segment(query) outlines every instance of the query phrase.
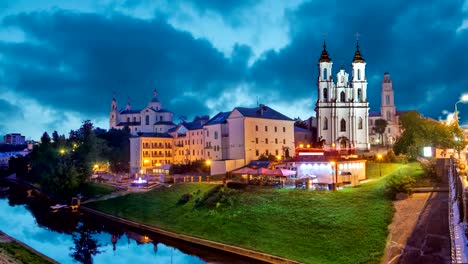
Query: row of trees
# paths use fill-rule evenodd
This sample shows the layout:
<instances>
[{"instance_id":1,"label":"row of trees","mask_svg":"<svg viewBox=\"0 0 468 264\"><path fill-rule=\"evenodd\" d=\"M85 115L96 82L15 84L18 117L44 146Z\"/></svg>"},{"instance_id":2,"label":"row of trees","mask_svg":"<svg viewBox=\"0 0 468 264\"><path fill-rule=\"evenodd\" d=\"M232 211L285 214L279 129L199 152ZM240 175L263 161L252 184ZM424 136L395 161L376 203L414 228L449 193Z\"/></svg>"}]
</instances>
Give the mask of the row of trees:
<instances>
[{"instance_id":1,"label":"row of trees","mask_svg":"<svg viewBox=\"0 0 468 264\"><path fill-rule=\"evenodd\" d=\"M108 131L100 129L94 129L93 125L89 120L83 122L83 125L77 130L72 130L67 138L63 135L59 135L55 130L52 134L52 139L46 131L41 138L40 144L34 148L30 158L31 160L31 170L27 178L31 181L40 183L41 187L50 194L58 198L67 198L79 192L80 187L91 177L94 164L105 161L110 163L111 170L116 172L123 171L128 171L129 161L129 144L130 130L116 130L112 129Z\"/></svg>"},{"instance_id":2,"label":"row of trees","mask_svg":"<svg viewBox=\"0 0 468 264\"><path fill-rule=\"evenodd\" d=\"M428 146L435 147L441 149L453 149L459 153L468 143L464 138L463 131L455 121L452 125L447 125L435 120L423 117L416 111L410 111L400 116L400 122L404 131L394 144L393 149L397 155L401 153L408 155L409 158L414 159L420 156L422 148Z\"/></svg>"}]
</instances>

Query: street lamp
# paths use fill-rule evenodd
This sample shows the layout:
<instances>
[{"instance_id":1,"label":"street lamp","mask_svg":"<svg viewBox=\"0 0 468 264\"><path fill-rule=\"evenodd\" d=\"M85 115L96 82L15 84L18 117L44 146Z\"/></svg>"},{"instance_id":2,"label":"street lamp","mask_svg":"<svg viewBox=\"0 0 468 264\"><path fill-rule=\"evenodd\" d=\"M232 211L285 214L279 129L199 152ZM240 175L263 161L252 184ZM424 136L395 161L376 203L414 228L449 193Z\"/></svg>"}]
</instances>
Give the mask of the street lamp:
<instances>
[{"instance_id":1,"label":"street lamp","mask_svg":"<svg viewBox=\"0 0 468 264\"><path fill-rule=\"evenodd\" d=\"M463 94L460 98L460 100L455 103L455 109L454 118L457 123L458 123L459 118L458 115L457 104L460 103L467 103L468 101L468 94Z\"/></svg>"},{"instance_id":2,"label":"street lamp","mask_svg":"<svg viewBox=\"0 0 468 264\"><path fill-rule=\"evenodd\" d=\"M382 156L383 155L379 154L378 153L377 158L379 161L379 174L381 178L382 175L381 165L382 161Z\"/></svg>"},{"instance_id":3,"label":"street lamp","mask_svg":"<svg viewBox=\"0 0 468 264\"><path fill-rule=\"evenodd\" d=\"M337 190L338 178L337 168L336 163L335 161L330 161L331 169L332 167L333 177L332 175L333 179L333 183L334 181L333 188L335 190Z\"/></svg>"}]
</instances>

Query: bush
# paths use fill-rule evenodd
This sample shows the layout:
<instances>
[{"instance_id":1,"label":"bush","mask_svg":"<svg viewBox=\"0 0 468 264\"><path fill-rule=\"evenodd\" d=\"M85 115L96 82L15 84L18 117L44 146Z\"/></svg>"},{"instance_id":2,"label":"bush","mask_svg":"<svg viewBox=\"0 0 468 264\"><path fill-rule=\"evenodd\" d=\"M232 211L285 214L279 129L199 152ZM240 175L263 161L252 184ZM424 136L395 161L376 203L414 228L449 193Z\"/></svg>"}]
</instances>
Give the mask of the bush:
<instances>
[{"instance_id":1,"label":"bush","mask_svg":"<svg viewBox=\"0 0 468 264\"><path fill-rule=\"evenodd\" d=\"M433 178L437 178L436 167L436 160L434 159L421 159L423 158L419 159L421 166L425 173L425 176L428 177Z\"/></svg>"},{"instance_id":2,"label":"bush","mask_svg":"<svg viewBox=\"0 0 468 264\"><path fill-rule=\"evenodd\" d=\"M395 152L394 154L393 150L389 150L387 153L387 155L385 157L386 162L391 162L391 163L395 161L396 159Z\"/></svg>"},{"instance_id":3,"label":"bush","mask_svg":"<svg viewBox=\"0 0 468 264\"><path fill-rule=\"evenodd\" d=\"M178 202L179 206L180 205L186 204L192 197L192 194L188 193L186 193L182 195Z\"/></svg>"},{"instance_id":4,"label":"bush","mask_svg":"<svg viewBox=\"0 0 468 264\"><path fill-rule=\"evenodd\" d=\"M411 176L405 175L406 176L395 175L389 179L385 187L385 192L389 198L394 199L395 199L397 193L403 193L411 195L413 191L413 187L415 183L415 181Z\"/></svg>"},{"instance_id":5,"label":"bush","mask_svg":"<svg viewBox=\"0 0 468 264\"><path fill-rule=\"evenodd\" d=\"M228 182L227 185L228 188L237 189L247 189L249 185L247 183L237 182Z\"/></svg>"},{"instance_id":6,"label":"bush","mask_svg":"<svg viewBox=\"0 0 468 264\"><path fill-rule=\"evenodd\" d=\"M200 199L196 199L194 208L200 208L204 207L210 209L218 208L219 207L224 204L229 205L233 205L234 203L232 196L235 192L235 190L227 188L225 188L221 185L219 185L208 192Z\"/></svg>"}]
</instances>

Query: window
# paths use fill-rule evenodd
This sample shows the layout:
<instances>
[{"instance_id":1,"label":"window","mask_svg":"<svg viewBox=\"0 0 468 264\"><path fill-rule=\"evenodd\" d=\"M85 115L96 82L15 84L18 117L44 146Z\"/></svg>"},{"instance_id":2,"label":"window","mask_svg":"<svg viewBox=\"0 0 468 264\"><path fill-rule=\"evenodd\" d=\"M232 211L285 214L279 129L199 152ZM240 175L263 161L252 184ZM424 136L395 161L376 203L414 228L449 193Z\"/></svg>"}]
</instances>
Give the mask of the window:
<instances>
[{"instance_id":1,"label":"window","mask_svg":"<svg viewBox=\"0 0 468 264\"><path fill-rule=\"evenodd\" d=\"M340 130L341 132L345 132L346 130L346 122L343 118L340 123Z\"/></svg>"},{"instance_id":2,"label":"window","mask_svg":"<svg viewBox=\"0 0 468 264\"><path fill-rule=\"evenodd\" d=\"M275 155L278 156L279 154L278 150L276 148L275 153Z\"/></svg>"},{"instance_id":3,"label":"window","mask_svg":"<svg viewBox=\"0 0 468 264\"><path fill-rule=\"evenodd\" d=\"M133 117L133 122L136 122L136 117Z\"/></svg>"},{"instance_id":4,"label":"window","mask_svg":"<svg viewBox=\"0 0 468 264\"><path fill-rule=\"evenodd\" d=\"M209 137L209 130L206 131L206 136Z\"/></svg>"},{"instance_id":5,"label":"window","mask_svg":"<svg viewBox=\"0 0 468 264\"><path fill-rule=\"evenodd\" d=\"M278 140L279 139L275 138L275 144L278 144Z\"/></svg>"},{"instance_id":6,"label":"window","mask_svg":"<svg viewBox=\"0 0 468 264\"><path fill-rule=\"evenodd\" d=\"M323 79L326 80L327 80L327 68L324 68L323 71Z\"/></svg>"},{"instance_id":7,"label":"window","mask_svg":"<svg viewBox=\"0 0 468 264\"><path fill-rule=\"evenodd\" d=\"M363 122L362 117L359 117L358 124L358 129L362 129L363 127Z\"/></svg>"},{"instance_id":8,"label":"window","mask_svg":"<svg viewBox=\"0 0 468 264\"><path fill-rule=\"evenodd\" d=\"M255 138L255 143L258 144L258 138Z\"/></svg>"},{"instance_id":9,"label":"window","mask_svg":"<svg viewBox=\"0 0 468 264\"><path fill-rule=\"evenodd\" d=\"M275 125L274 130L276 133L277 131L277 127Z\"/></svg>"},{"instance_id":10,"label":"window","mask_svg":"<svg viewBox=\"0 0 468 264\"><path fill-rule=\"evenodd\" d=\"M344 76L341 76L341 83L344 83Z\"/></svg>"},{"instance_id":11,"label":"window","mask_svg":"<svg viewBox=\"0 0 468 264\"><path fill-rule=\"evenodd\" d=\"M268 126L265 126L265 132L269 131L268 130Z\"/></svg>"},{"instance_id":12,"label":"window","mask_svg":"<svg viewBox=\"0 0 468 264\"><path fill-rule=\"evenodd\" d=\"M149 125L149 117L150 116L146 115L145 120L145 124L148 125Z\"/></svg>"},{"instance_id":13,"label":"window","mask_svg":"<svg viewBox=\"0 0 468 264\"><path fill-rule=\"evenodd\" d=\"M259 156L259 150L255 150L256 156Z\"/></svg>"},{"instance_id":14,"label":"window","mask_svg":"<svg viewBox=\"0 0 468 264\"><path fill-rule=\"evenodd\" d=\"M361 101L362 94L362 90L360 89L358 89L357 94L357 100L360 101Z\"/></svg>"},{"instance_id":15,"label":"window","mask_svg":"<svg viewBox=\"0 0 468 264\"><path fill-rule=\"evenodd\" d=\"M345 102L346 97L345 99L345 93L343 90L340 94L340 100L341 102Z\"/></svg>"},{"instance_id":16,"label":"window","mask_svg":"<svg viewBox=\"0 0 468 264\"><path fill-rule=\"evenodd\" d=\"M265 143L268 144L268 138L265 138Z\"/></svg>"},{"instance_id":17,"label":"window","mask_svg":"<svg viewBox=\"0 0 468 264\"><path fill-rule=\"evenodd\" d=\"M258 131L258 125L256 125L255 128L256 131Z\"/></svg>"},{"instance_id":18,"label":"window","mask_svg":"<svg viewBox=\"0 0 468 264\"><path fill-rule=\"evenodd\" d=\"M209 158L210 156L210 152L208 150L207 155Z\"/></svg>"},{"instance_id":19,"label":"window","mask_svg":"<svg viewBox=\"0 0 468 264\"><path fill-rule=\"evenodd\" d=\"M286 144L286 140L284 138L283 140L283 144Z\"/></svg>"},{"instance_id":20,"label":"window","mask_svg":"<svg viewBox=\"0 0 468 264\"><path fill-rule=\"evenodd\" d=\"M214 139L218 139L218 133L216 130L214 133Z\"/></svg>"},{"instance_id":21,"label":"window","mask_svg":"<svg viewBox=\"0 0 468 264\"><path fill-rule=\"evenodd\" d=\"M323 90L323 97L326 102L328 99L328 90L329 89L325 88Z\"/></svg>"},{"instance_id":22,"label":"window","mask_svg":"<svg viewBox=\"0 0 468 264\"><path fill-rule=\"evenodd\" d=\"M325 116L323 124L323 130L328 130L328 120Z\"/></svg>"},{"instance_id":23,"label":"window","mask_svg":"<svg viewBox=\"0 0 468 264\"><path fill-rule=\"evenodd\" d=\"M388 129L388 133L391 133L391 129L389 127Z\"/></svg>"},{"instance_id":24,"label":"window","mask_svg":"<svg viewBox=\"0 0 468 264\"><path fill-rule=\"evenodd\" d=\"M130 123L130 117L127 117L127 122Z\"/></svg>"},{"instance_id":25,"label":"window","mask_svg":"<svg viewBox=\"0 0 468 264\"><path fill-rule=\"evenodd\" d=\"M386 105L390 105L390 96L388 95L386 95Z\"/></svg>"},{"instance_id":26,"label":"window","mask_svg":"<svg viewBox=\"0 0 468 264\"><path fill-rule=\"evenodd\" d=\"M391 112L389 111L387 111L387 121L390 121L391 119Z\"/></svg>"},{"instance_id":27,"label":"window","mask_svg":"<svg viewBox=\"0 0 468 264\"><path fill-rule=\"evenodd\" d=\"M269 151L267 149L265 152L266 156L270 155L269 154Z\"/></svg>"},{"instance_id":28,"label":"window","mask_svg":"<svg viewBox=\"0 0 468 264\"><path fill-rule=\"evenodd\" d=\"M357 71L357 79L360 80L361 80L361 72L359 68Z\"/></svg>"},{"instance_id":29,"label":"window","mask_svg":"<svg viewBox=\"0 0 468 264\"><path fill-rule=\"evenodd\" d=\"M373 123L373 119L370 119L370 124L372 127Z\"/></svg>"},{"instance_id":30,"label":"window","mask_svg":"<svg viewBox=\"0 0 468 264\"><path fill-rule=\"evenodd\" d=\"M284 126L283 128L283 132L286 132L286 128Z\"/></svg>"}]
</instances>

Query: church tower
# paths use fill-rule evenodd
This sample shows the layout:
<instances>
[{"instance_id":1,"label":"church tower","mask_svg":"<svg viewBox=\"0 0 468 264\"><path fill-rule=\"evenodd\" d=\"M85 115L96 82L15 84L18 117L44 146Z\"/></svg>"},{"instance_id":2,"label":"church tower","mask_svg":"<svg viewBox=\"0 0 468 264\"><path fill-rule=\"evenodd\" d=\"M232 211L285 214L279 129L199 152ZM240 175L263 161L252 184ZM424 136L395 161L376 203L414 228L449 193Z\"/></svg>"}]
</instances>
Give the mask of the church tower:
<instances>
[{"instance_id":1,"label":"church tower","mask_svg":"<svg viewBox=\"0 0 468 264\"><path fill-rule=\"evenodd\" d=\"M162 106L161 107L161 102L159 101L157 97L157 93L156 88L153 92L153 96L152 100L148 103L148 108L151 108L157 111L160 110L161 110Z\"/></svg>"},{"instance_id":2,"label":"church tower","mask_svg":"<svg viewBox=\"0 0 468 264\"><path fill-rule=\"evenodd\" d=\"M382 118L383 118L389 122L395 123L396 121L396 109L394 101L394 93L390 76L388 72L384 73L384 78L382 82L381 99L381 114Z\"/></svg>"},{"instance_id":3,"label":"church tower","mask_svg":"<svg viewBox=\"0 0 468 264\"><path fill-rule=\"evenodd\" d=\"M334 148L344 150L352 149L369 150L368 137L368 104L366 94L367 86L367 82L365 74L365 62L359 50L359 44L357 44L357 49L352 62L352 78L349 82L349 75L342 66L340 70L336 75L336 84L332 77L332 62L329 56L324 42L324 48L318 62L319 74L317 83L318 89L318 97L316 105L317 121L317 134L319 140L325 140L324 147Z\"/></svg>"},{"instance_id":4,"label":"church tower","mask_svg":"<svg viewBox=\"0 0 468 264\"><path fill-rule=\"evenodd\" d=\"M109 121L110 120L109 126L110 130L112 128L116 128L118 120L118 106L115 94L114 95L111 104L110 117Z\"/></svg>"}]
</instances>

